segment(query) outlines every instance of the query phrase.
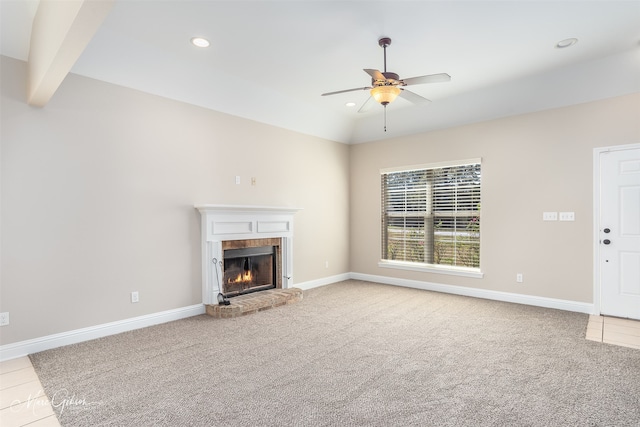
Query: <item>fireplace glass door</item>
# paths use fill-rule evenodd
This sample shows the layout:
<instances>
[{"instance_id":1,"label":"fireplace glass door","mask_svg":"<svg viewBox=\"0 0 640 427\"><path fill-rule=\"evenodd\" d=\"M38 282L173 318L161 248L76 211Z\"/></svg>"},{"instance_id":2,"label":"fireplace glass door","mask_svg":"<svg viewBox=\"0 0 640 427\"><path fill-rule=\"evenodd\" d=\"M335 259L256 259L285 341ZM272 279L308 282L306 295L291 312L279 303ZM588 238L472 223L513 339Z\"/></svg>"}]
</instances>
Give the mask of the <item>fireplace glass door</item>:
<instances>
[{"instance_id":1,"label":"fireplace glass door","mask_svg":"<svg viewBox=\"0 0 640 427\"><path fill-rule=\"evenodd\" d=\"M274 288L276 287L276 262L275 258L277 252L275 246L263 246L259 247L254 247L224 250L223 296L230 297L257 291Z\"/></svg>"}]
</instances>

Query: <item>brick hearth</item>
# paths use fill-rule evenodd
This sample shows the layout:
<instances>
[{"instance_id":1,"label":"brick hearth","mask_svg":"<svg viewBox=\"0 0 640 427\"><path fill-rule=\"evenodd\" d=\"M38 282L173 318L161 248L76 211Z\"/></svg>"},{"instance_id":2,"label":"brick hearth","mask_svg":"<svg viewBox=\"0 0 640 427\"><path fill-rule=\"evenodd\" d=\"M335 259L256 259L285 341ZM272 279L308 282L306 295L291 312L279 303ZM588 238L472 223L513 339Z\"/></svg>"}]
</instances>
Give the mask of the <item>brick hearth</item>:
<instances>
[{"instance_id":1,"label":"brick hearth","mask_svg":"<svg viewBox=\"0 0 640 427\"><path fill-rule=\"evenodd\" d=\"M297 288L289 288L287 289L271 289L230 298L230 305L206 305L206 313L215 318L232 318L254 313L276 307L297 302L303 299L303 293L301 289Z\"/></svg>"}]
</instances>

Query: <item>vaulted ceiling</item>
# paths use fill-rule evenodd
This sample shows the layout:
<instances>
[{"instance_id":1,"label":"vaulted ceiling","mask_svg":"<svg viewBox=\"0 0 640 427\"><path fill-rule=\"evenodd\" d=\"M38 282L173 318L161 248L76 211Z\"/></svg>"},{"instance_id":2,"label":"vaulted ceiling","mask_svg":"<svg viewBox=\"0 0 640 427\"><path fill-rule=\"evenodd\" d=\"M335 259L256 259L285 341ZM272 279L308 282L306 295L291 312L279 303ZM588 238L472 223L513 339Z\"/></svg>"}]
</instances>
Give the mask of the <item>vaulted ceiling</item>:
<instances>
[{"instance_id":1,"label":"vaulted ceiling","mask_svg":"<svg viewBox=\"0 0 640 427\"><path fill-rule=\"evenodd\" d=\"M67 38L87 38L68 67L69 72L343 143L359 143L606 98L640 91L640 1L451 1L316 1L113 0L93 31L68 31ZM1 0L1 54L29 62L29 51L35 47L34 33L49 41L52 28L61 28L53 14L47 12L44 25L34 18L47 0ZM371 86L371 78L362 69L384 70L383 51L377 40L384 36L393 39L387 50L387 69L405 78L437 73L449 73L451 82L413 85L409 89L433 102L417 106L400 97L386 108L387 132L384 131L384 109L380 104L361 114L357 111L370 95L366 89L324 97L321 93ZM212 42L208 48L197 48L189 42L196 35ZM557 42L572 38L579 40L572 47L558 48ZM90 19L75 18L80 29Z\"/></svg>"}]
</instances>

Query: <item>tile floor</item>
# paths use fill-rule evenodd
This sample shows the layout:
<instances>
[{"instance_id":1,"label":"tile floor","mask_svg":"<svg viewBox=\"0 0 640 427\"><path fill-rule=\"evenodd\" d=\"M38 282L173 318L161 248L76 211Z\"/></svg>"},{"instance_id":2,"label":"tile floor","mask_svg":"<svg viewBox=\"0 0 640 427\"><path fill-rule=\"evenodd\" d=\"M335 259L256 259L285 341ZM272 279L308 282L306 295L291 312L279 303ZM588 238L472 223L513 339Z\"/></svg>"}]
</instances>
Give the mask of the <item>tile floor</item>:
<instances>
[{"instance_id":1,"label":"tile floor","mask_svg":"<svg viewBox=\"0 0 640 427\"><path fill-rule=\"evenodd\" d=\"M60 425L52 408L50 400L44 395L42 386L27 356L0 363L0 427L19 427L23 426L38 427L59 427ZM591 315L587 326L586 339L604 343L640 349L640 321Z\"/></svg>"},{"instance_id":2,"label":"tile floor","mask_svg":"<svg viewBox=\"0 0 640 427\"><path fill-rule=\"evenodd\" d=\"M42 386L36 374L28 357L22 357L16 359L0 362L0 426L7 427L29 426L34 427L59 427L60 425L49 400L44 393Z\"/></svg>"},{"instance_id":3,"label":"tile floor","mask_svg":"<svg viewBox=\"0 0 640 427\"><path fill-rule=\"evenodd\" d=\"M599 342L638 349L640 349L640 321L602 316L590 315L587 328L586 339Z\"/></svg>"}]
</instances>

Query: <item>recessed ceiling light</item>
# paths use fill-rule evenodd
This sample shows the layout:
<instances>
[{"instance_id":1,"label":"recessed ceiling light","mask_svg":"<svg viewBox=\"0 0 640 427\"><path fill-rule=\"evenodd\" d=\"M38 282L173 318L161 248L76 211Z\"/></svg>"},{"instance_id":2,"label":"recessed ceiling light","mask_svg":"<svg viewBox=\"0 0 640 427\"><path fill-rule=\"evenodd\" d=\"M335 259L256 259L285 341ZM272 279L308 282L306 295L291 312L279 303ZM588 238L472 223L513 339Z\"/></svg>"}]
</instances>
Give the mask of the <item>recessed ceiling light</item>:
<instances>
[{"instance_id":1,"label":"recessed ceiling light","mask_svg":"<svg viewBox=\"0 0 640 427\"><path fill-rule=\"evenodd\" d=\"M195 37L191 39L191 43L195 46L205 48L203 47L208 47L210 46L210 42L207 39L199 37Z\"/></svg>"},{"instance_id":2,"label":"recessed ceiling light","mask_svg":"<svg viewBox=\"0 0 640 427\"><path fill-rule=\"evenodd\" d=\"M555 47L560 49L565 48L572 46L578 42L578 39L576 38L568 38L558 42Z\"/></svg>"},{"instance_id":3,"label":"recessed ceiling light","mask_svg":"<svg viewBox=\"0 0 640 427\"><path fill-rule=\"evenodd\" d=\"M353 107L357 104L353 102L348 102L344 105L347 107Z\"/></svg>"}]
</instances>

